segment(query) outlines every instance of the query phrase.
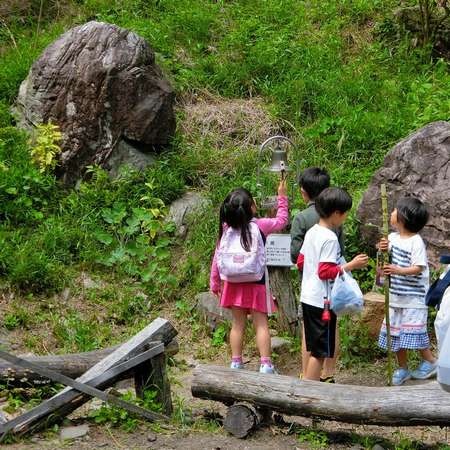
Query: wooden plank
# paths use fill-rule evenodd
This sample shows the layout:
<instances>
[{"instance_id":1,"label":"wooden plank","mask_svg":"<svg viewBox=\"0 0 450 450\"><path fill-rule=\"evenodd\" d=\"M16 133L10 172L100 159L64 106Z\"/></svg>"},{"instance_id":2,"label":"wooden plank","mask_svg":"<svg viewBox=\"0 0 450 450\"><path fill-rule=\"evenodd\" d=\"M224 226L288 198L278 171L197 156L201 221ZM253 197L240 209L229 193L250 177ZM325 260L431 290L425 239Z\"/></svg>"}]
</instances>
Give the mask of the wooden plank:
<instances>
[{"instance_id":1,"label":"wooden plank","mask_svg":"<svg viewBox=\"0 0 450 450\"><path fill-rule=\"evenodd\" d=\"M50 379L55 382L71 387L92 397L96 397L106 402L108 402L120 407L132 413L137 414L149 420L167 420L168 417L162 415L125 401L117 397L99 390L86 384L77 381L56 372L38 366L8 353L0 351L0 357L16 365L21 365ZM156 343L151 349L128 361L129 362L133 361L135 365L142 363L142 360L147 360L164 352L164 346L160 343ZM27 419L22 415L11 421L0 426L0 435L4 434ZM113 369L117 368L117 366L103 373L103 378L107 381L114 378L115 374ZM108 378L104 375L107 374Z\"/></svg>"},{"instance_id":2,"label":"wooden plank","mask_svg":"<svg viewBox=\"0 0 450 450\"><path fill-rule=\"evenodd\" d=\"M192 384L192 393L194 397L219 401L226 403L231 400L248 402L257 406L266 407L285 414L320 418L352 423L392 426L435 425L450 426L450 395L442 390L435 381L417 385L393 387L372 387L332 384L301 380L293 377L261 374L244 370L236 370L216 366L202 365L195 368Z\"/></svg>"},{"instance_id":3,"label":"wooden plank","mask_svg":"<svg viewBox=\"0 0 450 450\"><path fill-rule=\"evenodd\" d=\"M106 382L98 383L95 379L109 369L142 352L151 341L159 340L165 344L169 343L173 339L177 333L173 326L166 319L158 318L136 335L98 363L76 380L80 382L88 384L99 389L103 388ZM71 388L66 388L51 398L43 402L38 406L29 411L29 415L26 421L23 422L12 430L14 434L21 435L34 430L56 423L76 409L82 404L85 403L88 396Z\"/></svg>"},{"instance_id":4,"label":"wooden plank","mask_svg":"<svg viewBox=\"0 0 450 450\"><path fill-rule=\"evenodd\" d=\"M116 345L108 348L87 352L73 354L57 355L29 356L23 356L22 358L43 367L60 373L74 379L80 376L101 360L117 349L120 345ZM8 386L14 386L38 384L44 384L50 382L47 378L23 368L13 365L6 361L0 360L0 381ZM173 339L165 348L165 352L167 356L172 356L178 353L179 348L177 340Z\"/></svg>"}]
</instances>

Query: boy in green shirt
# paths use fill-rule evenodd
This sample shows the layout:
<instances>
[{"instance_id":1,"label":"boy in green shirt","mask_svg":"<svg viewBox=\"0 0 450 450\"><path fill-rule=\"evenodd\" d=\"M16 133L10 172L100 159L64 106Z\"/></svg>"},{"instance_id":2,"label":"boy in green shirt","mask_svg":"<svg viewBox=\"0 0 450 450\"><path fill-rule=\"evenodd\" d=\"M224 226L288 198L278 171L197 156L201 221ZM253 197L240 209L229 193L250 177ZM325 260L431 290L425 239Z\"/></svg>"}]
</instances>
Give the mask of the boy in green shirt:
<instances>
[{"instance_id":1,"label":"boy in green shirt","mask_svg":"<svg viewBox=\"0 0 450 450\"><path fill-rule=\"evenodd\" d=\"M315 207L315 199L322 191L330 186L330 178L328 173L323 169L316 167L312 167L304 170L301 175L299 181L300 191L303 199L307 205L307 208L297 214L293 220L291 228L291 245L290 249L291 259L295 265L307 231L313 226L319 222L319 216ZM334 383L334 375L336 368L336 363L339 350L339 340L338 327L336 327L336 348L334 357L325 359L322 381ZM302 369L306 367L310 354L306 350L306 346L302 344ZM344 237L341 227L336 232L340 246L342 257L344 252ZM302 342L305 342L304 327L303 329ZM300 272L300 282L302 275Z\"/></svg>"}]
</instances>

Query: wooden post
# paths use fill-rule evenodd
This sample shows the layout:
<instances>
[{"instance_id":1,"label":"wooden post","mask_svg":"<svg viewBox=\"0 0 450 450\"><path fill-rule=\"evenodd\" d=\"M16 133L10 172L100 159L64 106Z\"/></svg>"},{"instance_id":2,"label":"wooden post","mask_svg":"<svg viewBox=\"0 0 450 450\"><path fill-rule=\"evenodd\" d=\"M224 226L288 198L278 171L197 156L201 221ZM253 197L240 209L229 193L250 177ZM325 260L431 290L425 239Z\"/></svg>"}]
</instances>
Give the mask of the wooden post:
<instances>
[{"instance_id":1,"label":"wooden post","mask_svg":"<svg viewBox=\"0 0 450 450\"><path fill-rule=\"evenodd\" d=\"M270 284L272 295L276 298L278 307L278 326L280 331L286 332L293 336L299 336L299 326L298 311L291 279L290 268L282 267L274 267L270 266L268 268Z\"/></svg>"},{"instance_id":2,"label":"wooden post","mask_svg":"<svg viewBox=\"0 0 450 450\"><path fill-rule=\"evenodd\" d=\"M268 266L269 279L272 296L276 297L278 309L277 318L278 316L278 327L280 331L286 332L294 337L299 335L299 322L297 305L292 284L291 277L290 268L282 267ZM273 208L268 211L268 217L275 217L277 210Z\"/></svg>"},{"instance_id":3,"label":"wooden post","mask_svg":"<svg viewBox=\"0 0 450 450\"><path fill-rule=\"evenodd\" d=\"M387 382L389 386L392 384L393 367L392 358L391 339L390 324L389 288L390 290L390 277L386 276L384 280L385 308L385 315L387 350ZM388 216L387 193L385 184L381 184L381 197L383 220L383 237L387 240L389 231ZM385 264L389 262L389 252L387 249L383 254L383 263Z\"/></svg>"},{"instance_id":4,"label":"wooden post","mask_svg":"<svg viewBox=\"0 0 450 450\"><path fill-rule=\"evenodd\" d=\"M170 384L167 374L166 367L166 357L164 353L156 356L149 361L145 362L137 368L134 379L135 383L136 396L142 399L144 398L144 392L146 388L156 389L157 393L154 401L161 404L163 413L170 417L173 411Z\"/></svg>"}]
</instances>

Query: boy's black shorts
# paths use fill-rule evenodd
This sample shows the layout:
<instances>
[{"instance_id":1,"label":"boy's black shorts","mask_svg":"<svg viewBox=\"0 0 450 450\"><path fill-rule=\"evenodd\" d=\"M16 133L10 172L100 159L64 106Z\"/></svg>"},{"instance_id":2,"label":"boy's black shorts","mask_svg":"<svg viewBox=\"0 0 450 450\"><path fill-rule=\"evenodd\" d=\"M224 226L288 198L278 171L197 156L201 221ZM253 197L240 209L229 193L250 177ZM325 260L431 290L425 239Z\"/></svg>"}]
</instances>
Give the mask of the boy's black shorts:
<instances>
[{"instance_id":1,"label":"boy's black shorts","mask_svg":"<svg viewBox=\"0 0 450 450\"><path fill-rule=\"evenodd\" d=\"M302 304L303 317L305 332L306 347L313 357L320 358L330 358L334 356L335 348L336 320L336 316L334 312L330 310L331 320L324 323L322 319L323 308L317 307L303 303Z\"/></svg>"}]
</instances>

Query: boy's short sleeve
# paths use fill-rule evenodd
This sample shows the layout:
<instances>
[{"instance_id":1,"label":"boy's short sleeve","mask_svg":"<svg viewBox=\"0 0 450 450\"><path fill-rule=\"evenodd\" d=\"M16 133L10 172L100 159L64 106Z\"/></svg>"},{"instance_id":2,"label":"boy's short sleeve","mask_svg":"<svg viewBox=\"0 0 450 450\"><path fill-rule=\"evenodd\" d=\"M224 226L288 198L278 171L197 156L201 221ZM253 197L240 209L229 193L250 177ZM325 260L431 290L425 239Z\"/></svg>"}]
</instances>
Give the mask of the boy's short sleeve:
<instances>
[{"instance_id":1,"label":"boy's short sleeve","mask_svg":"<svg viewBox=\"0 0 450 450\"><path fill-rule=\"evenodd\" d=\"M327 239L323 244L320 252L319 263L325 262L337 264L337 260L339 253L339 244L337 238L335 239Z\"/></svg>"},{"instance_id":2,"label":"boy's short sleeve","mask_svg":"<svg viewBox=\"0 0 450 450\"><path fill-rule=\"evenodd\" d=\"M417 235L417 239L414 242L413 248L412 249L411 260L411 264L412 266L416 266L427 267L428 264L426 250L425 245L423 241L420 236Z\"/></svg>"}]
</instances>

